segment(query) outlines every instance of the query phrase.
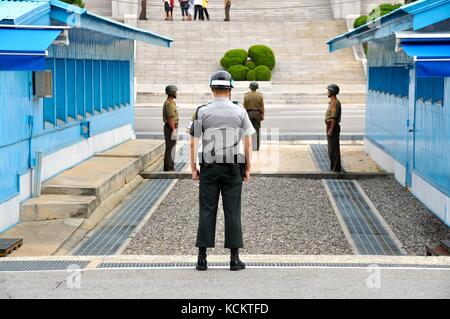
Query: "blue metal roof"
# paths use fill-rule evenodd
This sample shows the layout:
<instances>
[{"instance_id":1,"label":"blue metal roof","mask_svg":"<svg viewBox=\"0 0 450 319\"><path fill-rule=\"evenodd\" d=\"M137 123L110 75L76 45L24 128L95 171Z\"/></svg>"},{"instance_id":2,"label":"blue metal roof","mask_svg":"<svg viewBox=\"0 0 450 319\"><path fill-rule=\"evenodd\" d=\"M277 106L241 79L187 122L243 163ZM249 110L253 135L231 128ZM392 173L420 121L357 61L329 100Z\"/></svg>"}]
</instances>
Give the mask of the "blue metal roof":
<instances>
[{"instance_id":1,"label":"blue metal roof","mask_svg":"<svg viewBox=\"0 0 450 319\"><path fill-rule=\"evenodd\" d=\"M420 0L401 7L375 20L346 33L329 40L328 43L330 52L355 45L372 40L387 37L398 31L402 31L410 29L417 30L422 28L444 20L450 18L450 0Z\"/></svg>"},{"instance_id":2,"label":"blue metal roof","mask_svg":"<svg viewBox=\"0 0 450 319\"><path fill-rule=\"evenodd\" d=\"M104 17L96 15L84 9L56 0L41 0L37 1L29 0L20 1L0 0L0 24L28 24L27 21L30 17L39 14L50 14L51 18L69 26L78 27L98 32L120 38L140 41L162 46L170 47L173 41L173 39L137 28L132 27Z\"/></svg>"},{"instance_id":3,"label":"blue metal roof","mask_svg":"<svg viewBox=\"0 0 450 319\"><path fill-rule=\"evenodd\" d=\"M0 24L27 24L27 22L41 15L46 14L50 12L50 5L48 1L13 1L10 0L6 1L0 1Z\"/></svg>"},{"instance_id":4,"label":"blue metal roof","mask_svg":"<svg viewBox=\"0 0 450 319\"><path fill-rule=\"evenodd\" d=\"M39 70L45 70L45 64L46 50L61 33L64 27L59 28L55 27L14 26L3 26L0 27L0 71Z\"/></svg>"},{"instance_id":5,"label":"blue metal roof","mask_svg":"<svg viewBox=\"0 0 450 319\"><path fill-rule=\"evenodd\" d=\"M141 29L129 26L111 19L97 15L86 10L57 0L49 0L52 7L51 14L51 18L70 26L83 28L121 38L130 39L167 47L171 47L173 40L170 38L163 36Z\"/></svg>"},{"instance_id":6,"label":"blue metal roof","mask_svg":"<svg viewBox=\"0 0 450 319\"><path fill-rule=\"evenodd\" d=\"M446 77L450 76L450 33L428 33L408 32L396 33L397 38L400 42L401 47L406 54L414 58L416 62L416 76L421 77L428 77L432 76L437 77Z\"/></svg>"}]
</instances>

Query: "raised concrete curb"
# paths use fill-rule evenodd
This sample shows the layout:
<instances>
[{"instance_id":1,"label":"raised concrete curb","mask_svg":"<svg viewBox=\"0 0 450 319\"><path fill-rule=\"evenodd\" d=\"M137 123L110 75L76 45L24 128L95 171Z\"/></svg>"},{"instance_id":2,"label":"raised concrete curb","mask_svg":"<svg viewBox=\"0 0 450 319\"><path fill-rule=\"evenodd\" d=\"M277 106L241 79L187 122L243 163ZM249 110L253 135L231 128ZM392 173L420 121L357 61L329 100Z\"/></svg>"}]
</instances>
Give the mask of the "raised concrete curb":
<instances>
[{"instance_id":1,"label":"raised concrete curb","mask_svg":"<svg viewBox=\"0 0 450 319\"><path fill-rule=\"evenodd\" d=\"M384 265L387 267L394 264L399 265L411 265L434 266L439 265L446 266L450 266L450 257L401 256L364 256L346 255L342 256L326 255L246 255L242 254L241 257L245 262L302 263L309 263L332 264L369 264L382 267ZM195 262L198 256L192 255L171 255L159 256L141 255L137 256L133 255L110 255L108 256L50 256L28 257L8 257L0 259L0 265L2 262L51 261L86 261L90 263L84 268L87 270L92 270L102 263L167 263L178 263ZM229 255L208 255L208 262L212 263L229 261Z\"/></svg>"},{"instance_id":2,"label":"raised concrete curb","mask_svg":"<svg viewBox=\"0 0 450 319\"><path fill-rule=\"evenodd\" d=\"M364 179L382 177L392 176L392 173L380 172L355 172L345 173L323 172L279 172L271 173L257 172L251 174L251 177L281 178L316 179L314 180L326 179ZM145 179L191 179L192 176L190 172L152 172L144 171L139 175Z\"/></svg>"}]
</instances>

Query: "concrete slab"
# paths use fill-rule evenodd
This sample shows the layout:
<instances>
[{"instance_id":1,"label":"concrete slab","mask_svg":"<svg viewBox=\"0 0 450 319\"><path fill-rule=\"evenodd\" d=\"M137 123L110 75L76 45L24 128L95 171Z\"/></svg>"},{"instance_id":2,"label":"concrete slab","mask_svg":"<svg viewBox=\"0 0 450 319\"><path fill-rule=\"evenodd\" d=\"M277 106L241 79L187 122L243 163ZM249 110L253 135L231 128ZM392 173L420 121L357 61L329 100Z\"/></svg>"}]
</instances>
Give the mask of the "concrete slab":
<instances>
[{"instance_id":1,"label":"concrete slab","mask_svg":"<svg viewBox=\"0 0 450 319\"><path fill-rule=\"evenodd\" d=\"M345 170L349 172L383 172L383 169L376 164L368 155L365 151L363 145L341 145L341 156Z\"/></svg>"},{"instance_id":2,"label":"concrete slab","mask_svg":"<svg viewBox=\"0 0 450 319\"><path fill-rule=\"evenodd\" d=\"M64 219L44 221L26 222L19 224L8 231L0 235L0 238L23 238L23 246L19 249L13 252L9 257L40 256L48 256L53 254L74 232L80 225L84 219Z\"/></svg>"},{"instance_id":3,"label":"concrete slab","mask_svg":"<svg viewBox=\"0 0 450 319\"><path fill-rule=\"evenodd\" d=\"M266 144L262 143L259 152L253 152L252 165L252 171L256 173L285 172L318 172L317 168L316 168L312 157L309 151L308 145L294 145L272 144Z\"/></svg>"},{"instance_id":4,"label":"concrete slab","mask_svg":"<svg viewBox=\"0 0 450 319\"><path fill-rule=\"evenodd\" d=\"M92 157L92 158L71 169L67 170L55 177L44 183L42 187L42 194L55 194L78 195L96 196L100 203L114 192L115 192L138 175L141 169L141 162L139 158L101 157Z\"/></svg>"},{"instance_id":5,"label":"concrete slab","mask_svg":"<svg viewBox=\"0 0 450 319\"><path fill-rule=\"evenodd\" d=\"M38 198L32 198L28 200L21 205L21 222L57 219L74 218L88 218L94 211L98 205L97 197L93 196L65 195L58 195L51 194L47 195L43 195Z\"/></svg>"},{"instance_id":6,"label":"concrete slab","mask_svg":"<svg viewBox=\"0 0 450 319\"><path fill-rule=\"evenodd\" d=\"M157 160L163 154L165 145L164 146L164 141L151 139L135 139L126 142L122 144L104 152L94 155L97 157L103 157L126 158L137 158L141 159L142 169L146 168Z\"/></svg>"}]
</instances>

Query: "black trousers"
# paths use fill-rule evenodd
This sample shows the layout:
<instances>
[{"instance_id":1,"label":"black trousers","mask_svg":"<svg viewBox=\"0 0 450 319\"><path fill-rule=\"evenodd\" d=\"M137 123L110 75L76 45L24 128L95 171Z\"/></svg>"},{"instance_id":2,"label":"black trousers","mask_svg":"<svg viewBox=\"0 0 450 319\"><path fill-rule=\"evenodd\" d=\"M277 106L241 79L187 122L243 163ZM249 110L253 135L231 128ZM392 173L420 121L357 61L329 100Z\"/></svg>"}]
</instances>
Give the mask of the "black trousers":
<instances>
[{"instance_id":1,"label":"black trousers","mask_svg":"<svg viewBox=\"0 0 450 319\"><path fill-rule=\"evenodd\" d=\"M199 20L204 20L203 13L203 9L202 5L195 5L194 21L195 20L197 19L197 15L199 16Z\"/></svg>"},{"instance_id":2,"label":"black trousers","mask_svg":"<svg viewBox=\"0 0 450 319\"><path fill-rule=\"evenodd\" d=\"M253 150L257 150L257 152L260 148L260 137L261 119L261 115L259 111L255 110L252 110L248 111L249 118L252 124L256 131L252 138L252 146Z\"/></svg>"},{"instance_id":3,"label":"black trousers","mask_svg":"<svg viewBox=\"0 0 450 319\"><path fill-rule=\"evenodd\" d=\"M327 135L328 147L328 153L330 161L330 170L336 172L341 172L342 170L341 164L340 147L340 125L336 123L336 126L332 135L331 137ZM327 130L328 132L328 128L327 126Z\"/></svg>"},{"instance_id":4,"label":"black trousers","mask_svg":"<svg viewBox=\"0 0 450 319\"><path fill-rule=\"evenodd\" d=\"M165 149L164 158L164 171L170 171L174 170L174 158L176 150L176 146L177 140L172 140L172 134L173 130L171 129L170 125L166 123L164 127Z\"/></svg>"},{"instance_id":5,"label":"black trousers","mask_svg":"<svg viewBox=\"0 0 450 319\"><path fill-rule=\"evenodd\" d=\"M201 9L203 10L204 18L205 16L207 20L210 20L209 13L208 14L208 9L206 8Z\"/></svg>"},{"instance_id":6,"label":"black trousers","mask_svg":"<svg viewBox=\"0 0 450 319\"><path fill-rule=\"evenodd\" d=\"M199 200L200 204L199 221L196 244L197 247L215 247L215 236L217 213L220 193L222 195L225 223L225 248L243 248L243 241L241 219L241 195L243 179L240 164L205 164L201 166L200 177L200 183Z\"/></svg>"}]
</instances>

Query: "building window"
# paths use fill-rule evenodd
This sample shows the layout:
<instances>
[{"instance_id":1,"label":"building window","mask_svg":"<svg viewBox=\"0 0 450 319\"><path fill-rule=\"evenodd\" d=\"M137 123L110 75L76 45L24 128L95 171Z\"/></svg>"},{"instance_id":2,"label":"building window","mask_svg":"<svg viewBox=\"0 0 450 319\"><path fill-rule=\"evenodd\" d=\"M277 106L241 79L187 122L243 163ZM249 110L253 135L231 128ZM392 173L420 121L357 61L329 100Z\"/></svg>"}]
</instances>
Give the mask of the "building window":
<instances>
[{"instance_id":1,"label":"building window","mask_svg":"<svg viewBox=\"0 0 450 319\"><path fill-rule=\"evenodd\" d=\"M444 77L418 77L416 84L416 99L425 102L430 102L428 103L443 105L444 95Z\"/></svg>"},{"instance_id":2,"label":"building window","mask_svg":"<svg viewBox=\"0 0 450 319\"><path fill-rule=\"evenodd\" d=\"M130 61L124 61L92 60L87 59L47 59L46 62L47 69L52 71L53 77L53 97L44 99L44 128L49 128L57 126L62 126L69 122L78 121L88 117L94 116L103 112L109 112L119 108L130 105Z\"/></svg>"},{"instance_id":3,"label":"building window","mask_svg":"<svg viewBox=\"0 0 450 319\"><path fill-rule=\"evenodd\" d=\"M376 92L393 95L400 97L407 97L409 90L409 72L408 68L402 67L369 67L369 90Z\"/></svg>"}]
</instances>

